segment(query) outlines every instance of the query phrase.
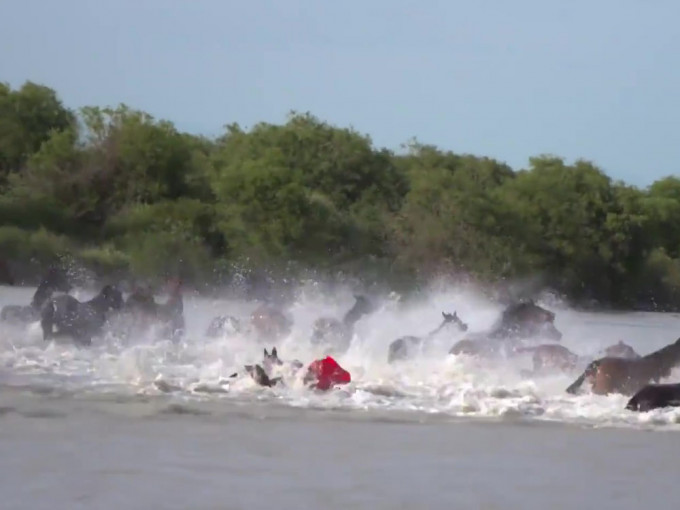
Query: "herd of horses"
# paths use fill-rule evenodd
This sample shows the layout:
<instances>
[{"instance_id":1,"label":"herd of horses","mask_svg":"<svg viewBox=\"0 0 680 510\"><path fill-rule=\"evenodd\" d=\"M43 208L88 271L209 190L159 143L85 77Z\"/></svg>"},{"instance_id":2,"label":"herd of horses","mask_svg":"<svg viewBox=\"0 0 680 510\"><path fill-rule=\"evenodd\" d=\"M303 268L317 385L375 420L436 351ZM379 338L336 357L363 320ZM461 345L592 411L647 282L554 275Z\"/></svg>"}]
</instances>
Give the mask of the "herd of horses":
<instances>
[{"instance_id":1,"label":"herd of horses","mask_svg":"<svg viewBox=\"0 0 680 510\"><path fill-rule=\"evenodd\" d=\"M642 357L630 346L621 341L605 349L603 358L591 359L581 357L560 343L562 335L555 325L555 314L529 300L510 304L490 330L468 334L451 347L448 354L473 356L484 359L507 359L531 353L534 375L556 370L570 372L585 364L585 369L565 391L570 394L577 394L586 382L590 385L592 393L602 395L617 393L631 396L625 408L642 412L661 407L680 406L680 384L660 384L680 362L680 340ZM56 266L49 269L40 282L29 305L6 305L0 312L0 321L24 325L39 321L44 341L66 336L80 346L91 345L92 339L108 326L126 324L128 328L157 326L164 337L177 342L185 333L184 310L181 281L175 278L169 282L167 300L159 304L150 288L137 287L124 300L123 293L114 285L105 285L95 297L87 301L80 301L71 295L72 286L66 273ZM266 304L257 308L245 322L227 314L214 317L205 333L210 337L247 332L261 342L278 342L292 333L293 321L279 308ZM322 317L314 322L310 342L328 354L338 355L348 351L357 321L376 310L374 305L365 295L354 295L355 302L342 318ZM424 336L403 336L394 340L388 347L387 360L391 365L411 359L448 326L454 326L461 332L467 332L469 326L455 313L442 312L442 322ZM262 364L245 366L246 370L260 385L270 386L281 380L272 376L272 368L284 365L274 348L270 354L265 348ZM0 284L14 285L14 280L6 265L0 261ZM288 365L297 370L303 365L297 359ZM536 338L552 343L531 344Z\"/></svg>"}]
</instances>

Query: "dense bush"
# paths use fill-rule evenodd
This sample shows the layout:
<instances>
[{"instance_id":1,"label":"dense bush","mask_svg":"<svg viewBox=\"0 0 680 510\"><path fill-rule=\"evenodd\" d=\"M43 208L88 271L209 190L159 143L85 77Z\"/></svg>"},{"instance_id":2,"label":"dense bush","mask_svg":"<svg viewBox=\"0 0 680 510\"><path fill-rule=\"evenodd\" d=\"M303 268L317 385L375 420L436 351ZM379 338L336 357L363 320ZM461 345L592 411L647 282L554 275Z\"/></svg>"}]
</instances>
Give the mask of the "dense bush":
<instances>
[{"instance_id":1,"label":"dense bush","mask_svg":"<svg viewBox=\"0 0 680 510\"><path fill-rule=\"evenodd\" d=\"M503 163L488 158L457 154L413 141L401 154L373 147L370 139L350 129L334 127L308 114L292 114L284 125L259 124L247 131L232 124L215 141L179 132L173 125L122 105L116 108L87 107L75 113L64 107L52 89L27 82L18 91L0 84L0 251L5 258L34 268L48 263L56 255L67 255L96 272L154 279L179 274L198 285L233 280L234 272L282 275L302 270L361 277L403 289L439 276L465 277L490 282L540 276L542 283L577 300L593 300L618 306L680 308L680 178L666 177L644 190L616 182L587 160L570 164L550 155L530 159L528 167L516 172Z\"/></svg>"}]
</instances>

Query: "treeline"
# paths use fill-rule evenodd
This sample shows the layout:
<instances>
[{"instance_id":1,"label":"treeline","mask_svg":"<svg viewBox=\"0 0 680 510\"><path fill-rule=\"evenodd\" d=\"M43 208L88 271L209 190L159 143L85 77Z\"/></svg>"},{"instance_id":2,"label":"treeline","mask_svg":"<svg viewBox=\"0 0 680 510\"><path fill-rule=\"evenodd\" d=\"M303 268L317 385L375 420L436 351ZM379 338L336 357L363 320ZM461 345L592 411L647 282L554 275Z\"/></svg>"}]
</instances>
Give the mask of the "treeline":
<instances>
[{"instance_id":1,"label":"treeline","mask_svg":"<svg viewBox=\"0 0 680 510\"><path fill-rule=\"evenodd\" d=\"M517 172L493 159L455 153L414 142L401 154L373 147L370 139L350 129L334 127L310 115L293 114L284 125L258 124L248 131L231 124L215 140L180 132L170 123L124 106L115 109L88 107L75 112L65 107L51 88L28 82L16 91L0 83L0 255L27 273L64 254L98 273L150 278L179 273L197 285L227 283L242 272L256 270L291 276L302 270L362 277L405 289L441 275L458 275L490 283L539 274L544 284L578 301L592 300L621 307L658 306L667 309L680 309L680 178L666 177L644 190L612 180L589 161L569 165L555 156L531 158L528 169Z\"/></svg>"}]
</instances>

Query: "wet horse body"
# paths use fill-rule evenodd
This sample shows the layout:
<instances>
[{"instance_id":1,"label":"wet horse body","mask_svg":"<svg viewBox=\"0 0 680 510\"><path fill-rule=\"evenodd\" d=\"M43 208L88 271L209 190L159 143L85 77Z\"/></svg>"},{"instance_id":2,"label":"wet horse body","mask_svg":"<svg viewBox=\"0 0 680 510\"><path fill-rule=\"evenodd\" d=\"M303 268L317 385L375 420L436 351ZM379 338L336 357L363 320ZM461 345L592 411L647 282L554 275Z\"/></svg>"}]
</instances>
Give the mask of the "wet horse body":
<instances>
[{"instance_id":1,"label":"wet horse body","mask_svg":"<svg viewBox=\"0 0 680 510\"><path fill-rule=\"evenodd\" d=\"M147 288L137 288L126 300L123 313L133 318L134 326L140 329L145 329L156 324L161 327L161 335L175 341L181 338L185 331L185 323L183 311L183 299L180 281L172 281L170 285L169 297L165 303L157 303L151 290Z\"/></svg>"},{"instance_id":2,"label":"wet horse body","mask_svg":"<svg viewBox=\"0 0 680 510\"><path fill-rule=\"evenodd\" d=\"M51 267L41 280L35 292L29 305L7 305L0 310L0 320L11 323L18 324L26 324L40 320L42 306L52 297L55 292L60 292L67 293L71 291L72 287L64 271L56 267Z\"/></svg>"},{"instance_id":3,"label":"wet horse body","mask_svg":"<svg viewBox=\"0 0 680 510\"><path fill-rule=\"evenodd\" d=\"M531 353L532 357L533 369L532 374L539 374L547 370L557 370L567 372L574 370L582 358L561 344L542 344L537 346L533 346L521 347L515 350L516 353Z\"/></svg>"},{"instance_id":4,"label":"wet horse body","mask_svg":"<svg viewBox=\"0 0 680 510\"><path fill-rule=\"evenodd\" d=\"M605 357L592 361L578 378L566 389L567 393L576 394L586 380L591 383L593 393L601 395L612 393L619 393L627 395L631 395L635 393L648 383L653 382L657 383L662 379L669 376L672 369L680 364L680 338L677 341L645 356L634 358Z\"/></svg>"},{"instance_id":5,"label":"wet horse body","mask_svg":"<svg viewBox=\"0 0 680 510\"><path fill-rule=\"evenodd\" d=\"M292 330L292 322L284 314L281 310L269 305L262 305L251 313L250 322L258 341L274 341L279 340L290 334Z\"/></svg>"},{"instance_id":6,"label":"wet horse body","mask_svg":"<svg viewBox=\"0 0 680 510\"><path fill-rule=\"evenodd\" d=\"M640 412L647 412L654 409L668 407L676 407L680 406L680 383L672 384L649 384L641 388L627 403L626 408L628 410Z\"/></svg>"},{"instance_id":7,"label":"wet horse body","mask_svg":"<svg viewBox=\"0 0 680 510\"><path fill-rule=\"evenodd\" d=\"M408 359L413 355L414 351L422 347L425 342L433 338L445 327L451 323L455 323L461 331L467 331L468 325L463 322L454 310L453 314L442 312L443 319L439 326L427 334L423 337L409 335L398 338L391 343L388 349L388 363L393 363L397 361Z\"/></svg>"},{"instance_id":8,"label":"wet horse body","mask_svg":"<svg viewBox=\"0 0 680 510\"><path fill-rule=\"evenodd\" d=\"M341 321L335 318L323 317L316 320L313 326L311 341L312 345L325 347L339 353L346 352L349 348L354 332L354 328L357 322L364 316L372 312L374 308L367 298L361 295L354 295L355 302L352 308L346 313Z\"/></svg>"},{"instance_id":9,"label":"wet horse body","mask_svg":"<svg viewBox=\"0 0 680 510\"><path fill-rule=\"evenodd\" d=\"M496 357L503 353L507 356L512 356L521 347L524 340L540 337L560 341L563 335L554 325L555 314L535 304L534 300L518 302L506 308L498 322L487 332L473 334L458 342L450 349L449 354L458 355L463 354L484 357Z\"/></svg>"},{"instance_id":10,"label":"wet horse body","mask_svg":"<svg viewBox=\"0 0 680 510\"><path fill-rule=\"evenodd\" d=\"M109 312L122 309L123 303L122 293L115 287L107 285L92 299L86 302L81 302L69 295L62 295L49 299L43 306L41 312L41 325L44 341L65 336L71 337L76 343L83 345L90 345L92 337L101 331L108 317Z\"/></svg>"},{"instance_id":11,"label":"wet horse body","mask_svg":"<svg viewBox=\"0 0 680 510\"><path fill-rule=\"evenodd\" d=\"M514 352L518 354L523 353L532 353L533 370L532 375L543 372L547 370L557 370L565 372L569 372L574 370L580 365L582 366L588 362L592 361L592 358L582 357L573 352L563 345L557 344L541 344L537 346L518 347ZM605 350L605 356L612 357L630 359L636 359L641 357L630 345L620 341L618 343L608 347Z\"/></svg>"}]
</instances>

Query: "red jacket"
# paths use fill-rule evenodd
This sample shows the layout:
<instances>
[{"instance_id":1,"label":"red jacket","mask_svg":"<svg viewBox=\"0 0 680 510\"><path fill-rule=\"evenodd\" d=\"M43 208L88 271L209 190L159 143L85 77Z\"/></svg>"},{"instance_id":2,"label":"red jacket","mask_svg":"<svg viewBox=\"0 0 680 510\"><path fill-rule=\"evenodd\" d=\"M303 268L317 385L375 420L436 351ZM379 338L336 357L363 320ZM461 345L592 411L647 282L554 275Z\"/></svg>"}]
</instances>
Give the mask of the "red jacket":
<instances>
[{"instance_id":1,"label":"red jacket","mask_svg":"<svg viewBox=\"0 0 680 510\"><path fill-rule=\"evenodd\" d=\"M333 385L344 384L351 382L351 374L345 370L331 357L327 355L326 359L316 360L309 365L307 373L305 377L305 382L309 382L314 381L316 389L323 390L329 390Z\"/></svg>"}]
</instances>

